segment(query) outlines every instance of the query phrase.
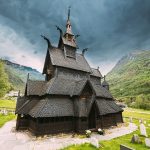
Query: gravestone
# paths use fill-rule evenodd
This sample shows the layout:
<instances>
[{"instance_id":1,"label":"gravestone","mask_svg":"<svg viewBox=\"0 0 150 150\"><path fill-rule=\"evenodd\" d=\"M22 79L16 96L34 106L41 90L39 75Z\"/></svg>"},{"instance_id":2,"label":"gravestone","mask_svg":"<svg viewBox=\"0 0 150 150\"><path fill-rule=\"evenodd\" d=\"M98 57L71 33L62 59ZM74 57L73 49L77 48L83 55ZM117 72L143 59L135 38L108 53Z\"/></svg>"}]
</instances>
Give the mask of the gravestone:
<instances>
[{"instance_id":1,"label":"gravestone","mask_svg":"<svg viewBox=\"0 0 150 150\"><path fill-rule=\"evenodd\" d=\"M136 134L135 134L132 136L131 143L141 143L141 141L138 135Z\"/></svg>"},{"instance_id":2,"label":"gravestone","mask_svg":"<svg viewBox=\"0 0 150 150\"><path fill-rule=\"evenodd\" d=\"M140 118L139 123L143 123L143 119L141 119Z\"/></svg>"},{"instance_id":3,"label":"gravestone","mask_svg":"<svg viewBox=\"0 0 150 150\"><path fill-rule=\"evenodd\" d=\"M98 139L97 139L93 137L90 139L91 144L92 144L98 148L99 148L99 143Z\"/></svg>"},{"instance_id":4,"label":"gravestone","mask_svg":"<svg viewBox=\"0 0 150 150\"><path fill-rule=\"evenodd\" d=\"M120 150L135 150L124 145L120 145Z\"/></svg>"},{"instance_id":5,"label":"gravestone","mask_svg":"<svg viewBox=\"0 0 150 150\"><path fill-rule=\"evenodd\" d=\"M5 109L3 109L3 115L8 115L8 111Z\"/></svg>"},{"instance_id":6,"label":"gravestone","mask_svg":"<svg viewBox=\"0 0 150 150\"><path fill-rule=\"evenodd\" d=\"M145 143L147 147L150 147L150 138L145 138Z\"/></svg>"},{"instance_id":7,"label":"gravestone","mask_svg":"<svg viewBox=\"0 0 150 150\"><path fill-rule=\"evenodd\" d=\"M140 125L140 134L146 137L147 137L146 128L144 124L142 122Z\"/></svg>"}]
</instances>

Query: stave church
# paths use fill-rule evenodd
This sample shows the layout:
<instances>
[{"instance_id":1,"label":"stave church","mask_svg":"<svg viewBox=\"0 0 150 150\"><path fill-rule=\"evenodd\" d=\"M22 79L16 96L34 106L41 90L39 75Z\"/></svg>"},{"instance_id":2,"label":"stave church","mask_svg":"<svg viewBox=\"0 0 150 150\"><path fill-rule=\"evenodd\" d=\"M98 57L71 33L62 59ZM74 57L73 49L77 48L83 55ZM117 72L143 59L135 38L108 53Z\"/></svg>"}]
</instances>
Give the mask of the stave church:
<instances>
[{"instance_id":1,"label":"stave church","mask_svg":"<svg viewBox=\"0 0 150 150\"><path fill-rule=\"evenodd\" d=\"M43 69L43 73L45 76L45 80L43 81L27 79L24 96L18 96L15 113L17 114L16 130L28 130L35 135L40 135L62 133L73 132L83 133L87 129L96 130L101 127L102 129L111 127L123 122L122 115L122 110L115 102L109 90L109 85L105 78L101 74L99 68L91 68L85 57L85 53L88 49L83 49L81 54L77 52L78 47L76 39L77 39L79 35L74 35L72 31L72 27L70 19L70 8L68 14L66 25L66 30L64 33L57 25L56 27L60 34L58 45L57 47L53 46L48 38L42 35L48 46Z\"/></svg>"}]
</instances>

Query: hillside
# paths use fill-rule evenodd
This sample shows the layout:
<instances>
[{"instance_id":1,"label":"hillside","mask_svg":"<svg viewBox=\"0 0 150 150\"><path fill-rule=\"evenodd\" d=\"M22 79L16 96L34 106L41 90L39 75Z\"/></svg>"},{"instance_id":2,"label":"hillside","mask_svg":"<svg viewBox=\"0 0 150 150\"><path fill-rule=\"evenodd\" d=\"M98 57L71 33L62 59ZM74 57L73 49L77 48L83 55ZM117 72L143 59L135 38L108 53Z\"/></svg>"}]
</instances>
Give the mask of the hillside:
<instances>
[{"instance_id":1,"label":"hillside","mask_svg":"<svg viewBox=\"0 0 150 150\"><path fill-rule=\"evenodd\" d=\"M4 66L2 62L0 60L0 97L3 97L6 93L6 92L10 90L11 86L8 80L8 75L6 74Z\"/></svg>"},{"instance_id":2,"label":"hillside","mask_svg":"<svg viewBox=\"0 0 150 150\"><path fill-rule=\"evenodd\" d=\"M25 83L27 79L27 75L29 72L30 76L30 79L36 80L40 80L44 79L44 75L43 77L42 74L36 70L31 68L31 67L24 66L14 63L11 62L7 60L2 60L5 70L5 71L8 76L9 81L11 84L14 90L19 90L24 91Z\"/></svg>"},{"instance_id":3,"label":"hillside","mask_svg":"<svg viewBox=\"0 0 150 150\"><path fill-rule=\"evenodd\" d=\"M136 51L129 54L120 59L118 63L116 65L107 75L107 80L109 81L110 85L110 89L112 93L115 98L119 98L130 97L131 100L139 97L143 97L146 99L150 99L150 51L146 50L148 51Z\"/></svg>"}]
</instances>

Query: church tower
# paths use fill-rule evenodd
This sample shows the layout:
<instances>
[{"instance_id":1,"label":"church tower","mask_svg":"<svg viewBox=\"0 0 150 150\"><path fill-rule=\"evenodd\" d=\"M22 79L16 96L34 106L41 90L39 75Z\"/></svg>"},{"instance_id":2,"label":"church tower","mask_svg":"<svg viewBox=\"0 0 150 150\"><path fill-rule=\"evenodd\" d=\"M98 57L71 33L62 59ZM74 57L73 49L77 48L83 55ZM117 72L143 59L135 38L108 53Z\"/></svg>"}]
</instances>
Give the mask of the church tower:
<instances>
[{"instance_id":1,"label":"church tower","mask_svg":"<svg viewBox=\"0 0 150 150\"><path fill-rule=\"evenodd\" d=\"M76 59L76 52L77 46L75 38L75 36L72 31L72 27L70 19L70 6L68 9L68 16L66 24L66 30L64 34L60 35L60 39L59 41L58 48L62 48L60 49L64 50L65 57L69 57L75 59Z\"/></svg>"}]
</instances>

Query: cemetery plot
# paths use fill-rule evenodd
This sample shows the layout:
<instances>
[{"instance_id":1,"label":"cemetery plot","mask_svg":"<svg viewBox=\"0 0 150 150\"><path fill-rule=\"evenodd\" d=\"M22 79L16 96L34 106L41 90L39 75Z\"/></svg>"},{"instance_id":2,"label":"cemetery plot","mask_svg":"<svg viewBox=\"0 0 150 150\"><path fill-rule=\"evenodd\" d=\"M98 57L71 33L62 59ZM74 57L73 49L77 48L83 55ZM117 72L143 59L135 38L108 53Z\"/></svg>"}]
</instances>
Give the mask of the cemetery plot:
<instances>
[{"instance_id":1,"label":"cemetery plot","mask_svg":"<svg viewBox=\"0 0 150 150\"><path fill-rule=\"evenodd\" d=\"M120 137L109 141L106 141L100 142L103 146L102 150L108 150L106 149L114 150L112 149L119 150L120 144L126 145L128 147L139 150L149 150L150 142L150 111L146 111L138 110L134 109L134 113L130 107L130 109L126 109L123 114L125 123L126 122L132 122L139 126L139 130L131 134ZM134 134L138 135L139 139L140 139L141 143L137 144L138 143L131 143L132 138ZM141 132L140 129L140 123L141 125ZM147 139L145 135L149 136L148 137ZM141 134L142 132L142 136Z\"/></svg>"}]
</instances>

